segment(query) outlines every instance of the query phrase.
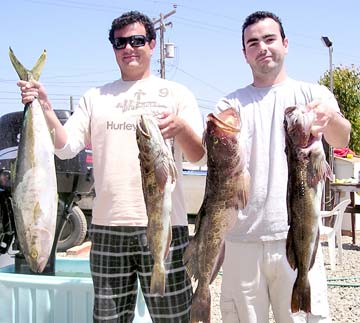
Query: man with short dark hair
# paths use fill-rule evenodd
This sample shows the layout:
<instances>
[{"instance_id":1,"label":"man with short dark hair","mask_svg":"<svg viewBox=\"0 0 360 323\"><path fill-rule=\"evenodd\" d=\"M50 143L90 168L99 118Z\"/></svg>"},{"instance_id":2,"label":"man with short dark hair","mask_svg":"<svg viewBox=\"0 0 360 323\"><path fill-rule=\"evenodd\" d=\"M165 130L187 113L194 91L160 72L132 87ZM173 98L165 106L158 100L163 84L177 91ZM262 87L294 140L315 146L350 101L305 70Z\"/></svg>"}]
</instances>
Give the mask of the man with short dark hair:
<instances>
[{"instance_id":1,"label":"man with short dark hair","mask_svg":"<svg viewBox=\"0 0 360 323\"><path fill-rule=\"evenodd\" d=\"M121 79L87 91L81 99L79 105L63 128L53 112L44 87L39 83L34 81L18 83L22 91L23 104L38 98L50 127L55 129L55 138L56 154L61 158L72 158L88 144L92 145L96 197L94 201L92 222L89 234L92 244L90 255L90 262L95 294L93 318L95 322L131 322L133 319L139 281L153 322L189 322L192 291L191 282L182 263L182 255L188 243L187 213L185 209L182 182L182 153L191 162L200 162L205 154L201 143L202 125L201 116L195 99L192 93L182 85L151 75L150 62L156 43L156 35L152 21L145 15L136 11L130 11L115 19L108 34L121 74ZM178 171L178 178L172 197L172 210L171 214L172 238L169 254L165 261L166 273L166 282L165 293L163 297L150 294L150 281L153 263L146 236L147 218L142 186L135 131L137 118L143 113L155 116L164 139L172 138L175 163Z\"/></svg>"},{"instance_id":2,"label":"man with short dark hair","mask_svg":"<svg viewBox=\"0 0 360 323\"><path fill-rule=\"evenodd\" d=\"M251 179L249 200L245 209L239 212L237 222L226 238L226 249L223 270L221 305L223 323L249 322L253 323L268 322L270 304L276 321L280 323L295 322L331 322L328 309L326 276L320 248L309 276L311 287L311 314L302 312L292 313L290 303L296 272L290 267L286 253L286 241L289 230L287 204L287 191L288 169L285 147L284 114L286 108L297 105L305 106L314 113L315 117L311 132L316 137L323 135L328 144L337 147L343 147L348 144L350 132L350 124L340 113L338 105L332 93L323 86L293 80L288 77L285 68L284 62L288 49L288 41L280 20L273 12L259 11L248 16L245 20L242 30L243 54L252 71L253 83L235 91L219 101L217 108L218 113L230 107L236 108L241 117L242 131L242 141L248 153L247 160ZM320 201L314 201L315 205L320 209Z\"/></svg>"}]
</instances>

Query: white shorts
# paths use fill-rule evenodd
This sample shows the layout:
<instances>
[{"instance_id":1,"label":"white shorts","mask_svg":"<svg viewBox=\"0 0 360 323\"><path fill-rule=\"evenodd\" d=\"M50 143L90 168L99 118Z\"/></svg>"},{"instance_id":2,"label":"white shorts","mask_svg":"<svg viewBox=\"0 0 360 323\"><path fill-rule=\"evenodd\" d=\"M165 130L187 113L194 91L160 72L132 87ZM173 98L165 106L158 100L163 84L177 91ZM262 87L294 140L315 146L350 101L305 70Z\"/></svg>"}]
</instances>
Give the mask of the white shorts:
<instances>
[{"instance_id":1,"label":"white shorts","mask_svg":"<svg viewBox=\"0 0 360 323\"><path fill-rule=\"evenodd\" d=\"M225 257L223 265L223 276L220 303L223 323L264 323L269 321L269 311L270 305L277 323L303 322L320 323L331 322L327 297L327 282L320 243L314 265L309 274L311 290L311 304L312 314L298 313L292 313L290 308L292 289L297 273L289 266L286 256L286 240L278 240L263 242L235 242L225 241Z\"/></svg>"}]
</instances>

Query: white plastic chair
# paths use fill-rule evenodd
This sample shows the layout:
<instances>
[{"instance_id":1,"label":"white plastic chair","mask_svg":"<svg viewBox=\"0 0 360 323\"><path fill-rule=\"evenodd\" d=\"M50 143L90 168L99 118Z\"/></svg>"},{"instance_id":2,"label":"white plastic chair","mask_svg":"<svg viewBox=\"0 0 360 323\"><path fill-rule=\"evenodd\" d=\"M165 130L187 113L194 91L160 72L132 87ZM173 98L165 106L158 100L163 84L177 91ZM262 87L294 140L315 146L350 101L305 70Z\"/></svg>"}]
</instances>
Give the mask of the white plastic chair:
<instances>
[{"instance_id":1,"label":"white plastic chair","mask_svg":"<svg viewBox=\"0 0 360 323\"><path fill-rule=\"evenodd\" d=\"M343 216L346 208L351 201L350 199L345 199L338 204L330 211L321 211L321 216L319 219L319 228L321 236L326 236L328 242L328 246L330 263L331 270L335 269L336 260L335 253L335 237L338 245L338 249L339 263L342 264L342 237L341 232ZM323 219L327 217L332 217L330 216L334 216L335 218L333 226L327 226L323 224Z\"/></svg>"}]
</instances>

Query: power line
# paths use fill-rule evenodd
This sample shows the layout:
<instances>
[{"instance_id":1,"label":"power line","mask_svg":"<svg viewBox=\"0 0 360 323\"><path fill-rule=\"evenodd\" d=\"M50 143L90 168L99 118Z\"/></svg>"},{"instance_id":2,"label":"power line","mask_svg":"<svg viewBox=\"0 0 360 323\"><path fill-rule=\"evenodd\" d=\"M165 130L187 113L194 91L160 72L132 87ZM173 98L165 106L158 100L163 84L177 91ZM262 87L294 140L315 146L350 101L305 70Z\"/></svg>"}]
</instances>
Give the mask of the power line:
<instances>
[{"instance_id":1,"label":"power line","mask_svg":"<svg viewBox=\"0 0 360 323\"><path fill-rule=\"evenodd\" d=\"M87 3L89 2L71 1L65 0L57 2L56 1L52 1L32 0L27 0L26 2L43 5L55 6L60 7L68 7L78 9L94 10L99 11L108 12L112 11L113 13L114 9L119 10L127 10L127 9L116 6L112 6L101 4L102 5L92 4Z\"/></svg>"},{"instance_id":2,"label":"power line","mask_svg":"<svg viewBox=\"0 0 360 323\"><path fill-rule=\"evenodd\" d=\"M226 31L239 35L241 31L238 29L229 28L225 26L220 26L206 23L202 21L198 20L194 20L186 18L184 18L180 16L175 18L177 20L183 21L183 24L186 25L190 26L194 26L200 29L222 33Z\"/></svg>"},{"instance_id":3,"label":"power line","mask_svg":"<svg viewBox=\"0 0 360 323\"><path fill-rule=\"evenodd\" d=\"M184 74L198 81L211 88L215 90L223 95L225 95L226 94L224 90L220 89L209 83L193 75L188 72L187 72L179 67L177 67L177 70L181 71Z\"/></svg>"}]
</instances>

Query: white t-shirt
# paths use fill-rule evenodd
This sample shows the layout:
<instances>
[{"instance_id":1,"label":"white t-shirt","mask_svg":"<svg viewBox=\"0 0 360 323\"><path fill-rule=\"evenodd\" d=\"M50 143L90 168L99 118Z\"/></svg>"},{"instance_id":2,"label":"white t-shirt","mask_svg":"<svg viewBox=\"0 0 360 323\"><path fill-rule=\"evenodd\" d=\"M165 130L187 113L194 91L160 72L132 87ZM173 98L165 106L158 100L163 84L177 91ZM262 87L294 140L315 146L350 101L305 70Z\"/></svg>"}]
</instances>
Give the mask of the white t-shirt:
<instances>
[{"instance_id":1,"label":"white t-shirt","mask_svg":"<svg viewBox=\"0 0 360 323\"><path fill-rule=\"evenodd\" d=\"M137 81L128 81L118 80L100 87L91 89L80 99L79 105L65 125L68 137L67 143L63 149L55 151L58 157L64 159L72 158L88 144L91 144L93 152L93 166L96 197L94 201L92 217L92 223L97 225L124 226L147 226L147 218L142 189L141 175L135 131L137 118L143 113L155 115L169 110L187 121L198 135L202 136L203 124L197 103L192 93L185 87L179 84L153 76L144 79ZM174 157L178 171L177 183L172 195L172 225L187 225L187 217L184 204L182 177L182 153L175 138L174 143Z\"/></svg>"},{"instance_id":2,"label":"white t-shirt","mask_svg":"<svg viewBox=\"0 0 360 323\"><path fill-rule=\"evenodd\" d=\"M235 91L219 101L217 111L222 111L229 107L235 107L240 114L242 124L241 135L241 142L246 145L247 163L251 178L250 198L245 209L239 212L237 223L227 235L227 239L234 241L263 241L285 239L288 231L288 221L286 201L288 169L285 151L284 111L287 107L295 105L305 105L315 99L328 100L339 110L338 105L333 95L326 87L288 79L282 83L266 88L257 88L251 85Z\"/></svg>"}]
</instances>

